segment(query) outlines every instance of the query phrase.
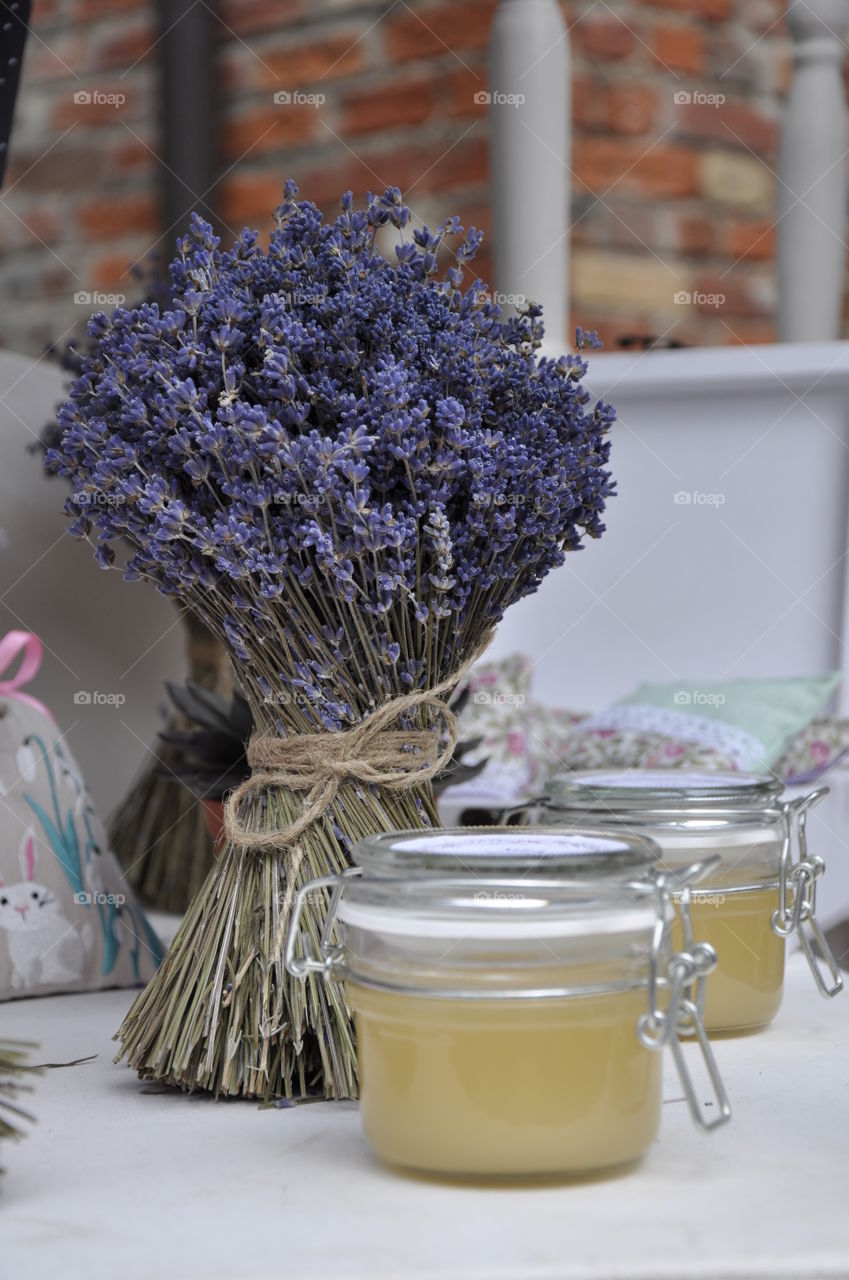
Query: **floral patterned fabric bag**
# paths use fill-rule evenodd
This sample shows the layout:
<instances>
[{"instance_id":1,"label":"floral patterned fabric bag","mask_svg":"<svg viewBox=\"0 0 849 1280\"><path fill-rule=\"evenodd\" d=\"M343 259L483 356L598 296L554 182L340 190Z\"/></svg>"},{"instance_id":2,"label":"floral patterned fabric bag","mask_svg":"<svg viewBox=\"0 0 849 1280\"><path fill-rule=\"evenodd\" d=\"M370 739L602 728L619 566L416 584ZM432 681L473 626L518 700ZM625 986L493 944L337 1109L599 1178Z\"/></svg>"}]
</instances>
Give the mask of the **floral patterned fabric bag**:
<instances>
[{"instance_id":1,"label":"floral patterned fabric bag","mask_svg":"<svg viewBox=\"0 0 849 1280\"><path fill-rule=\"evenodd\" d=\"M132 894L111 851L77 766L49 710L22 689L39 670L42 643L30 633L13 631L0 642L0 674L21 658L17 673L0 681L0 999L132 985L148 981L162 957L161 946Z\"/></svg>"}]
</instances>

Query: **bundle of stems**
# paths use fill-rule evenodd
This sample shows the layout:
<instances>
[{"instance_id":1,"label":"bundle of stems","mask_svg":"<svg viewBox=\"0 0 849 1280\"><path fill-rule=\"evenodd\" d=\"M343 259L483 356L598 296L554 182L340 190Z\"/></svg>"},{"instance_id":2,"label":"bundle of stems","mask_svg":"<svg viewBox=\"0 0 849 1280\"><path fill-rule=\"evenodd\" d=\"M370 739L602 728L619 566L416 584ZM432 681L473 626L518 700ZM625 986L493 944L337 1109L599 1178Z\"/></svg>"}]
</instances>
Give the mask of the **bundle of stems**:
<instances>
[{"instance_id":1,"label":"bundle of stems","mask_svg":"<svg viewBox=\"0 0 849 1280\"><path fill-rule=\"evenodd\" d=\"M121 1054L140 1074L190 1090L200 1088L219 1096L298 1097L317 1093L336 1099L357 1096L356 1055L351 1017L342 989L312 978L306 984L287 975L283 962L283 941L295 890L309 880L345 870L354 842L378 831L439 825L429 782L389 792L378 786L342 785L330 809L302 835L294 847L258 851L227 840L203 888L193 902L160 969L131 1008L119 1032ZM258 735L306 735L315 730L308 700L281 685L281 672L299 666L293 647L306 639L288 628L288 642L278 650L271 636L239 673ZM373 646L350 647L350 667L337 662L326 643L319 646L328 673L335 677L337 698L350 700L359 721L380 702L405 692L400 682L389 691L376 640ZM355 606L326 593L309 600L301 592L284 590L279 620L309 618L310 635L352 636L366 627ZM285 787L259 791L243 803L242 822L259 835L287 829L300 815L304 796ZM318 894L303 914L303 928L317 948L328 897ZM437 733L433 712L427 708L406 720L405 728L431 727ZM420 629L420 644L440 646L438 625Z\"/></svg>"},{"instance_id":2,"label":"bundle of stems","mask_svg":"<svg viewBox=\"0 0 849 1280\"><path fill-rule=\"evenodd\" d=\"M331 815L310 827L295 849L257 853L227 842L201 893L196 897L157 975L135 1001L119 1033L124 1058L142 1075L189 1089L201 1088L217 1095L268 1098L321 1094L332 1099L357 1096L356 1058L351 1019L342 989L311 977L306 983L291 979L283 967L282 940L295 888L310 879L342 871L349 865L346 843L381 830L438 824L428 791L387 795L372 789L344 786L337 799L338 821L344 823L346 841L341 843L336 819ZM287 827L300 813L302 797L280 788L250 804L245 820L259 831ZM318 896L303 918L303 927L317 948L327 901Z\"/></svg>"}]
</instances>

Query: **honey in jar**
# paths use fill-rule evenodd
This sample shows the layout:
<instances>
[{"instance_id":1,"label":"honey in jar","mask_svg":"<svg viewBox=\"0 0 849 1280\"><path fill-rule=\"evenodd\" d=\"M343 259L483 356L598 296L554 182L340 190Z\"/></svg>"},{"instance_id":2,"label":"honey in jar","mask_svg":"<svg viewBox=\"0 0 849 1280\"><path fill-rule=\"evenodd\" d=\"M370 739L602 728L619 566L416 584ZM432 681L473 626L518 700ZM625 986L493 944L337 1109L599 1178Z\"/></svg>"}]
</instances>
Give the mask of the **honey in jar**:
<instances>
[{"instance_id":1,"label":"honey in jar","mask_svg":"<svg viewBox=\"0 0 849 1280\"><path fill-rule=\"evenodd\" d=\"M806 810L826 792L821 790L794 802L783 799L781 783L769 776L731 773L625 770L562 774L543 801L543 819L561 826L574 818L584 831L599 826L634 837L638 834L651 839L660 849L660 870L668 873L672 886L679 868L699 862L714 863L690 897L689 908L694 936L714 946L718 963L707 989L704 1012L705 1027L711 1034L756 1030L769 1024L782 1003L786 938L796 933L806 952L819 990L830 996L843 987L838 968L815 920L815 884L824 869L821 859L808 857L805 830ZM680 920L675 945L686 946L686 930ZM813 942L824 959L820 963Z\"/></svg>"},{"instance_id":2,"label":"honey in jar","mask_svg":"<svg viewBox=\"0 0 849 1280\"><path fill-rule=\"evenodd\" d=\"M683 957L672 952L673 905L667 887L648 878L533 878L525 865L520 878L493 877L493 866L516 870L507 848L539 856L539 833L503 828L500 835L458 830L449 835L466 844L463 876L439 874L420 865L418 873L399 876L390 856L383 876L366 866L357 874L313 882L298 891L286 946L286 968L297 978L318 974L342 984L356 1021L359 1083L364 1134L375 1153L391 1165L447 1177L504 1178L549 1175L570 1177L633 1164L645 1154L659 1130L661 1112L661 1049L672 1044L694 1116L705 1129L728 1118L730 1110L691 993L715 963L709 948L695 946ZM678 1051L677 1037L695 1029L717 1097L711 1111L702 1108L689 1083L685 1056L698 1051L694 1045ZM330 896L318 956L298 930L305 898L318 891ZM562 857L571 839L574 853L592 856L592 848L577 849L574 834L550 832L543 838ZM448 833L399 833L435 845Z\"/></svg>"}]
</instances>

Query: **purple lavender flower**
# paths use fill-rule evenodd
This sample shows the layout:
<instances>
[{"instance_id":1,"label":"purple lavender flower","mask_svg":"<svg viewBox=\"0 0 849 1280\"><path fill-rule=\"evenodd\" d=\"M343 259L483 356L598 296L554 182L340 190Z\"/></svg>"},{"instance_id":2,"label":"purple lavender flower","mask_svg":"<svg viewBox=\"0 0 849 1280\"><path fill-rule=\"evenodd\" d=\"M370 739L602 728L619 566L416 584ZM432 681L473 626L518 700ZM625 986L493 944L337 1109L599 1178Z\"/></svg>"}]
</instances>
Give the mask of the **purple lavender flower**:
<instances>
[{"instance_id":1,"label":"purple lavender flower","mask_svg":"<svg viewBox=\"0 0 849 1280\"><path fill-rule=\"evenodd\" d=\"M359 719L379 697L407 691L457 667L480 633L589 537L600 536L604 506L613 489L607 468L612 407L588 402L581 356L539 359L542 319L535 305L506 320L488 300L482 280L462 284L481 237L473 228L453 251L455 263L442 274L441 257L463 231L456 219L406 234L391 263L376 248L376 232L387 223L403 233L411 218L395 187L356 209L349 194L331 223L288 182L267 251L249 230L224 251L208 225L196 216L171 267L171 300L93 317L89 330L96 343L60 412L61 442L48 456L48 466L74 479L74 495L66 505L76 535L94 538L99 562L110 565L119 541L130 546L125 575L152 579L165 594L187 601L230 646L248 684L262 677L293 692L292 723L335 727ZM300 672L286 656L296 634ZM596 335L578 332L578 347L596 345Z\"/></svg>"}]
</instances>

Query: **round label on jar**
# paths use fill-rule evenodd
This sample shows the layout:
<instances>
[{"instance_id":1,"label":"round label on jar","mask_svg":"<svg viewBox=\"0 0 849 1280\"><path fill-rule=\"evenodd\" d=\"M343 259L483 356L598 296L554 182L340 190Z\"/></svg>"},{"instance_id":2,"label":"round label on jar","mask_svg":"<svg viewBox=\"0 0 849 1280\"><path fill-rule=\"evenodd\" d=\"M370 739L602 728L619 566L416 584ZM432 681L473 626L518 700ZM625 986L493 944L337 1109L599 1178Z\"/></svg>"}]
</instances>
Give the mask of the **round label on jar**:
<instances>
[{"instance_id":1,"label":"round label on jar","mask_svg":"<svg viewBox=\"0 0 849 1280\"><path fill-rule=\"evenodd\" d=\"M399 839L394 844L397 851L473 858L481 856L503 858L507 860L580 857L594 854L623 853L629 850L628 842L590 835L534 832L521 835L506 828L501 832L462 833L456 832L436 833Z\"/></svg>"}]
</instances>

